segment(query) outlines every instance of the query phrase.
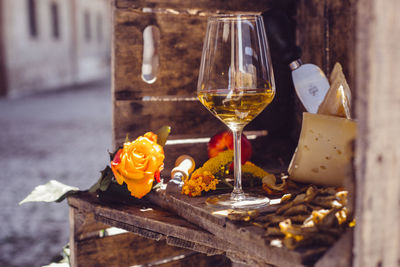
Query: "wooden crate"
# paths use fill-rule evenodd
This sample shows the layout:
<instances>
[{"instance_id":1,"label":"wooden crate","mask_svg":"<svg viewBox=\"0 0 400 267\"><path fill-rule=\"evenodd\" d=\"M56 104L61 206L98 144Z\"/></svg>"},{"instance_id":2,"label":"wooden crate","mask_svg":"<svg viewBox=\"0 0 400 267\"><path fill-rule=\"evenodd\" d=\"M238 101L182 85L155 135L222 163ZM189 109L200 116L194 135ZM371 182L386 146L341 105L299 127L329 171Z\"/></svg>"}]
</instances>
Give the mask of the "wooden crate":
<instances>
[{"instance_id":1,"label":"wooden crate","mask_svg":"<svg viewBox=\"0 0 400 267\"><path fill-rule=\"evenodd\" d=\"M223 255L223 249L227 248L228 244L222 242L210 234L196 226L170 213L144 201L131 204L115 203L99 200L95 195L85 193L71 197L68 200L70 207L70 242L71 256L70 260L71 266L117 266L115 267L141 265L170 267L174 266L231 266L231 262ZM209 247L213 243L221 245L216 247Z\"/></svg>"},{"instance_id":2,"label":"wooden crate","mask_svg":"<svg viewBox=\"0 0 400 267\"><path fill-rule=\"evenodd\" d=\"M222 124L214 118L194 99L198 69L207 15L223 10L227 12L238 11L263 11L274 6L284 9L297 23L296 40L303 50L303 61L319 65L328 74L337 60L341 63L352 91L358 130L354 168L354 181L348 181L356 189L350 194L356 201L354 209L357 222L353 237L352 231L334 246L347 248L338 255L333 248L318 262L317 266L399 266L400 236L399 218L400 186L399 171L400 145L397 137L400 118L400 91L395 89L400 80L396 66L400 59L398 44L400 33L397 11L400 7L400 2L393 0L384 1L358 0L341 1L337 0L263 1L186 1L174 0L170 1L156 0L150 1L114 0L113 76L113 136L115 148L122 143L126 135L135 137L166 124L172 126L171 140L208 137L225 128ZM302 108L297 101L290 83L290 74L285 66L278 62L273 54L278 94L273 104L250 125L245 129L268 131L268 135L252 141L256 148L254 161L265 168L277 170L285 168L295 146ZM153 84L144 83L141 78L142 34L144 29L149 23L160 28L160 71L157 81ZM166 147L166 176L177 156L183 153L192 154L198 163L206 160L206 147L204 143L193 143L189 145L172 145ZM285 259L290 254L280 254L276 251L268 252L270 257L263 257L269 263L279 255ZM215 241L222 236L214 227L214 235L208 236ZM226 251L232 251L232 240L227 238ZM156 97L158 101L143 101L144 96ZM96 221L111 223L112 221L96 217ZM129 216L135 213L113 210ZM204 246L204 235L197 236ZM115 224L124 229L123 220ZM162 198L149 195L156 202ZM96 203L88 201L90 207ZM278 267L280 262L272 261ZM264 252L256 252L259 257ZM293 266L286 261L286 266ZM128 230L135 232L130 226Z\"/></svg>"},{"instance_id":3,"label":"wooden crate","mask_svg":"<svg viewBox=\"0 0 400 267\"><path fill-rule=\"evenodd\" d=\"M262 266L305 267L315 263L315 267L330 266L347 266L351 256L350 250L351 246L352 231L348 232L341 237L335 245L322 256L321 250L315 247L292 251L287 249L271 246L262 239L262 230L253 226L234 223L224 218L214 216L204 210L204 197L192 199L189 203L181 200L186 197L178 195L174 196L168 195L163 192L153 192L148 195L147 200L126 203L115 198L101 199L92 194L84 193L69 197L71 234L71 266L131 266L135 264L157 264L164 261L167 266L220 266L231 266L231 260L239 266ZM111 236L100 234L111 227L127 230ZM159 208L163 206L173 210L171 211ZM196 224L189 223L185 218L196 222ZM173 201L173 206L167 203Z\"/></svg>"},{"instance_id":4,"label":"wooden crate","mask_svg":"<svg viewBox=\"0 0 400 267\"><path fill-rule=\"evenodd\" d=\"M133 138L151 130L155 131L163 125L171 125L172 131L169 140L185 140L209 137L227 128L206 109L196 98L197 81L207 17L218 12L226 12L251 11L259 13L269 9L274 1L237 1L117 1L114 13L113 88L113 138L115 147L122 144L127 134ZM289 69L272 54L278 91L273 103L249 125L244 130L257 133L259 137L252 142L255 149L253 162L280 169L287 165L296 143L290 139L293 128L294 113L293 106L294 98ZM160 32L159 51L160 64L157 79L153 84L146 83L141 77L143 45L143 30L150 25L157 26ZM189 144L167 145L165 149L166 158L165 162L166 174L171 169L176 158L183 153L192 155L197 163L204 162L207 158L206 144L193 141ZM281 5L293 8L292 1L283 1Z\"/></svg>"}]
</instances>

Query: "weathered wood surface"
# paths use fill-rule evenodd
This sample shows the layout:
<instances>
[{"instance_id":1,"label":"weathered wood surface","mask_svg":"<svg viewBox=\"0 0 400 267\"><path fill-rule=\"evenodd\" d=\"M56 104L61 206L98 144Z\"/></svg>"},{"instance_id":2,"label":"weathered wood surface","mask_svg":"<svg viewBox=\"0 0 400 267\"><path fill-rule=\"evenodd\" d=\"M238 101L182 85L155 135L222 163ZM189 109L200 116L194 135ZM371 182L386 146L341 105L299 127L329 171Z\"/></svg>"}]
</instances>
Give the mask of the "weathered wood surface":
<instances>
[{"instance_id":1,"label":"weathered wood surface","mask_svg":"<svg viewBox=\"0 0 400 267\"><path fill-rule=\"evenodd\" d=\"M315 0L300 0L298 6L298 11L296 16L297 28L297 43L302 49L302 58L304 63L312 63L318 65L328 76L332 70L335 63L338 62L342 63L344 73L347 79L352 92L355 92L355 38L356 0L341 1L333 0L325 0L321 1Z\"/></svg>"},{"instance_id":2,"label":"weathered wood surface","mask_svg":"<svg viewBox=\"0 0 400 267\"><path fill-rule=\"evenodd\" d=\"M232 244L185 220L173 213L168 212L157 207L148 202L140 201L128 204L107 202L101 201L93 195L85 193L78 196L69 197L68 201L71 208L71 244L74 244L73 249L73 255L80 255L77 246L81 243L73 242L72 240L80 240L83 231L85 237L93 237L98 235L98 230L106 228L104 225L117 227L128 231L149 239L160 241L165 240L166 244L196 251L208 255L227 255L236 262L251 263L255 266L262 266L267 264L268 260L247 253L247 249L236 244ZM96 227L88 228L75 227L72 225L83 224L78 221L85 221L81 218L84 215L89 217L84 220L90 220L84 225L91 225L97 222Z\"/></svg>"},{"instance_id":3,"label":"weathered wood surface","mask_svg":"<svg viewBox=\"0 0 400 267\"><path fill-rule=\"evenodd\" d=\"M170 242L160 234L156 234L152 236L143 234L139 235L129 232L121 232L117 234L110 235L104 234L111 225L98 222L99 215L80 208L72 207L70 209L71 237L70 243L71 249L71 266L128 266L146 264L160 264L164 262L163 266L186 266L189 264L199 263L205 265L219 264L222 266L230 266L229 262L225 260L225 256L208 257L204 254L199 253L184 248L177 248L175 242L172 247ZM81 203L72 200L77 206Z\"/></svg>"},{"instance_id":4,"label":"weathered wood surface","mask_svg":"<svg viewBox=\"0 0 400 267\"><path fill-rule=\"evenodd\" d=\"M124 241L126 245L120 247L112 256L108 255L101 256L101 260L112 262L123 262L132 261L136 255L133 243L134 236L130 236L125 233L113 241L111 237L99 238L99 231L112 226L120 228L145 238L163 242L169 245L188 249L208 255L225 255L233 261L242 263L252 266L307 266L317 261L316 266L323 266L329 262L333 266L349 266L342 263L349 259L346 252L349 248L348 238L352 238L352 234L346 234L329 250L321 258L321 251L315 248L301 249L293 251L285 248L271 246L263 236L265 230L248 224L236 223L221 216L213 215L204 203L206 197L190 198L182 195L178 192L159 190L158 192L152 192L146 197L150 202L142 200L128 203L118 202L118 200L100 200L93 194L83 193L76 196L69 197L68 201L71 208L71 239L72 261L77 263L94 260L93 254L101 248ZM155 203L176 212L176 214L161 209L149 202ZM121 256L122 251L134 254ZM272 206L265 211L277 209ZM161 259L165 254L159 254ZM161 245L157 242L156 247ZM150 251L151 244L148 244ZM77 264L73 266L81 266Z\"/></svg>"},{"instance_id":5,"label":"weathered wood surface","mask_svg":"<svg viewBox=\"0 0 400 267\"><path fill-rule=\"evenodd\" d=\"M351 228L347 230L347 231L332 247L329 251L326 252L322 258L318 260L314 267L347 267L352 266L352 261L353 253L352 255L353 241L353 229Z\"/></svg>"},{"instance_id":6,"label":"weathered wood surface","mask_svg":"<svg viewBox=\"0 0 400 267\"><path fill-rule=\"evenodd\" d=\"M121 228L149 239L160 241L165 240L167 244L193 250L210 255L214 255L225 254L234 261L249 264L253 266L265 266L272 261L278 261L280 266L304 266L300 263L302 259L300 253L292 253L286 249L272 248L279 253L267 251L268 257L264 258L259 256L266 253L260 253L266 246L265 244L257 249L258 253L253 251L254 247L246 247L246 243L236 241L231 243L208 232L174 214L160 209L150 203L141 201L141 202L127 204L105 203L100 201L93 195L85 193L78 196L69 197L68 202L71 207L71 233L75 233L71 241L73 251L73 257L76 262L81 262L86 255L86 251L101 246L97 243L102 241L72 242L75 239L80 240L84 231L85 240L98 234L98 230L105 228L105 225ZM209 215L211 225L205 227L208 229L216 224L220 225L225 223L225 219ZM121 261L131 260L130 256L123 256ZM195 201L200 203L205 200L201 198L196 198ZM103 244L105 246L114 241L108 240ZM112 258L118 262L117 255ZM122 239L131 238L123 235ZM112 261L108 256L104 256L108 260ZM157 201L163 201L159 197ZM232 234L232 229L228 232ZM85 225L84 229L81 225ZM87 218L81 216L88 216Z\"/></svg>"},{"instance_id":7,"label":"weathered wood surface","mask_svg":"<svg viewBox=\"0 0 400 267\"><path fill-rule=\"evenodd\" d=\"M206 206L205 201L210 195L200 197L192 198L181 194L175 185L167 185L173 188L167 191L163 190L153 191L145 198L158 205L174 212L181 217L186 219L207 230L216 236L232 244L240 244L245 254L250 255L251 262L247 261L246 263L252 265L261 263L255 259L263 259L269 264L276 266L298 266L309 265L322 266L329 263L329 266L339 266L343 267L350 266L351 257L352 235L352 231L350 230L340 238L334 246L328 250L320 250L314 247L305 248L301 248L297 250L289 250L284 247L276 247L271 245L269 240L263 237L265 230L247 223L240 223L229 220L226 217L217 215ZM260 211L263 213L270 213L275 211L279 206L279 204L274 204ZM263 193L257 189L246 189L246 192ZM272 203L278 202L273 200ZM339 259L333 260L335 258Z\"/></svg>"},{"instance_id":8,"label":"weathered wood surface","mask_svg":"<svg viewBox=\"0 0 400 267\"><path fill-rule=\"evenodd\" d=\"M252 11L261 12L277 5L293 15L297 5L294 1L182 1L176 0L170 1L158 0L150 1L116 0L114 13L113 84L114 111L113 116L113 142L116 147L125 140L126 133L133 138L150 130L154 131L163 125L172 125L170 140L210 137L225 127L217 120L195 100L196 85L207 16L220 10L231 11ZM148 199L161 206L171 209L181 216L210 231L213 237L227 242L225 253L231 258L254 266L268 264L283 266L301 266L317 255L310 255L305 252L291 251L284 248L270 247L261 236L261 230L255 227L245 228L210 214L205 208L203 198L192 199L190 204L185 196L178 195L173 196L158 192L149 194ZM268 130L268 136L252 141L255 152L252 161L269 170L273 169L280 170L284 169L291 157L297 137L296 132L301 122L296 119L296 114L301 114L301 108L296 99L287 66L280 63L275 54L271 50L277 85L277 95L273 103L248 126L246 130ZM339 2L325 0L322 4L314 2L300 1L297 15L299 26L305 33L304 38L299 40L304 52L304 61L319 64L327 72L331 63L324 53L331 52L327 47L332 47L333 54L342 52L349 47L333 43L338 35L331 34L330 44L323 33L336 31L332 28L327 28L325 17L329 12L340 17L343 6L337 6ZM141 79L141 71L143 44L142 33L147 25L156 25L160 31L160 70L156 83L148 84ZM205 143L165 146L166 161L165 166L168 174L177 156L184 153L194 156L198 165L207 159ZM122 225L119 219L112 218L114 212L123 214L124 220L130 218L129 211L109 209L107 217L97 217L102 221L138 232L137 219L126 225ZM306 46L311 42L308 37L316 38L315 48ZM346 26L346 22L332 21L330 25ZM240 239L241 248L232 249L231 244L238 244ZM341 62L346 70L351 68L351 64ZM309 8L315 8L313 15L307 14ZM179 242L186 243L185 237L178 237ZM314 22L317 29L309 30ZM140 229L148 228L145 224L141 224ZM320 61L313 61L314 54ZM347 59L345 52L340 58ZM326 8L329 1L330 9ZM314 21L312 16L318 16ZM343 256L337 252L338 257Z\"/></svg>"},{"instance_id":9,"label":"weathered wood surface","mask_svg":"<svg viewBox=\"0 0 400 267\"><path fill-rule=\"evenodd\" d=\"M159 8L193 9L201 9L210 10L214 12L219 10L232 11L244 11L251 12L263 10L276 6L285 7L292 6L295 1L291 0L276 1L268 0L262 0L248 1L244 0L222 1L211 1L207 0L193 1L171 0L116 0L116 6L120 8L146 7Z\"/></svg>"},{"instance_id":10,"label":"weathered wood surface","mask_svg":"<svg viewBox=\"0 0 400 267\"><path fill-rule=\"evenodd\" d=\"M209 137L227 128L200 104L196 97L197 78L206 26L207 16L217 11L212 7L225 6L227 11L250 10L261 12L269 8L271 1L256 1L244 4L244 1L173 1L119 1L114 11L113 84L113 141L114 147L121 145L128 134L132 139L149 131L155 131L163 125L172 126L170 140ZM293 126L293 90L287 66L280 65L271 52L276 70L277 95L272 104L251 123L244 130L262 130L268 132L269 137L253 140L253 146L264 152L266 147L274 153L275 157L269 156L264 160L267 153L254 153L252 160L261 165L267 162L268 167L272 165L278 166L287 165L294 150L294 142L290 139ZM141 77L143 45L143 31L147 25L156 25L160 31L160 45L158 51L160 58L159 74L156 81L152 84L145 83ZM165 147L166 155L165 167L168 172L178 156L185 153L192 155L199 164L207 159L205 144L194 143ZM180 3L180 13L162 9ZM203 12L193 12L189 10L192 5L203 8ZM284 1L278 5L287 8L290 1ZM156 7L158 8L142 10L142 7ZM286 139L285 145L275 146L282 143L282 139Z\"/></svg>"},{"instance_id":11,"label":"weathered wood surface","mask_svg":"<svg viewBox=\"0 0 400 267\"><path fill-rule=\"evenodd\" d=\"M399 18L400 2L396 0L381 1L359 0L357 4L357 27L355 63L356 67L356 115L358 120L359 134L356 144L356 212L357 226L355 230L354 261L354 266L400 266L400 163L400 141L399 137L400 127L400 78L398 67L400 60L400 23Z\"/></svg>"},{"instance_id":12,"label":"weathered wood surface","mask_svg":"<svg viewBox=\"0 0 400 267\"><path fill-rule=\"evenodd\" d=\"M355 76L356 72L355 63L356 25L355 21L356 17L356 0L339 1L335 0L302 0L298 2L297 13L295 17L297 25L296 28L296 37L297 45L301 47L302 51L302 59L304 63L310 63L315 64L321 68L328 78L336 62L340 62L343 68L343 71L353 95L353 101L357 93L355 89ZM295 125L300 126L302 121L301 111L296 114ZM303 109L302 105L296 98L296 105L295 110L299 110Z\"/></svg>"}]
</instances>

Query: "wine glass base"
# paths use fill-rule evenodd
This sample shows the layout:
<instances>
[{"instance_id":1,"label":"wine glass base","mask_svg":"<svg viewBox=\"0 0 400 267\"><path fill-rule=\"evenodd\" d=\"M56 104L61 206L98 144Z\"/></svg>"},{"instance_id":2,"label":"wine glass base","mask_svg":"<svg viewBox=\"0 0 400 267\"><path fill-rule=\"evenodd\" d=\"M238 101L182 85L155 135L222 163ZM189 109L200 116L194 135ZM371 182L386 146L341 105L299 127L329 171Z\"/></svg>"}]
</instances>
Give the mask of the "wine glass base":
<instances>
[{"instance_id":1,"label":"wine glass base","mask_svg":"<svg viewBox=\"0 0 400 267\"><path fill-rule=\"evenodd\" d=\"M264 196L249 193L245 193L240 200L232 199L231 193L227 193L229 194L224 194L207 198L206 204L212 208L217 209L221 208L230 209L238 209L242 210L259 209L268 206L270 202L270 199Z\"/></svg>"}]
</instances>

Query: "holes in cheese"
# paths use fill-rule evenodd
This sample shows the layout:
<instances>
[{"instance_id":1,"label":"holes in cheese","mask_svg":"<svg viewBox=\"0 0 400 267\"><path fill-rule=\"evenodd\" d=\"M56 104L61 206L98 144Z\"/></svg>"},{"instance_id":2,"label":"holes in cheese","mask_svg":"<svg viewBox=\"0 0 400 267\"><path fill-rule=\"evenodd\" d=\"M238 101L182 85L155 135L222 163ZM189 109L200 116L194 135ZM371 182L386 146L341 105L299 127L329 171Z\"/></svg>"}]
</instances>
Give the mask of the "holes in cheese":
<instances>
[{"instance_id":1,"label":"holes in cheese","mask_svg":"<svg viewBox=\"0 0 400 267\"><path fill-rule=\"evenodd\" d=\"M356 124L354 121L344 118L326 115L306 113L303 114L303 121L298 146L294 154L288 170L289 178L297 182L334 186L343 186L344 179L351 175L351 160L353 156L353 150L350 142L356 138Z\"/></svg>"}]
</instances>

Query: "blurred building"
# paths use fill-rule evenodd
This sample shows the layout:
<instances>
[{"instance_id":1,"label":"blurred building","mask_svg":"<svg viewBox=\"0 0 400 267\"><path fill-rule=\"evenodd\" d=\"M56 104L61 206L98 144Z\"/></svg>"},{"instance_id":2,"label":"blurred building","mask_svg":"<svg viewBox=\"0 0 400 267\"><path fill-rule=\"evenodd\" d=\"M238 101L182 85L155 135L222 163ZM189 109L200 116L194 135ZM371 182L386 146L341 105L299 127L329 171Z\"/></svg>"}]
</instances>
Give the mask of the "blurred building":
<instances>
[{"instance_id":1,"label":"blurred building","mask_svg":"<svg viewBox=\"0 0 400 267\"><path fill-rule=\"evenodd\" d=\"M11 97L29 94L40 91L53 90L61 87L88 82L104 77L109 73L110 58L111 20L111 7L110 0L0 0L0 95Z\"/></svg>"}]
</instances>

